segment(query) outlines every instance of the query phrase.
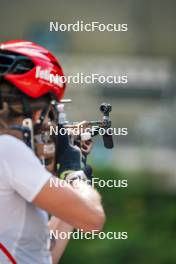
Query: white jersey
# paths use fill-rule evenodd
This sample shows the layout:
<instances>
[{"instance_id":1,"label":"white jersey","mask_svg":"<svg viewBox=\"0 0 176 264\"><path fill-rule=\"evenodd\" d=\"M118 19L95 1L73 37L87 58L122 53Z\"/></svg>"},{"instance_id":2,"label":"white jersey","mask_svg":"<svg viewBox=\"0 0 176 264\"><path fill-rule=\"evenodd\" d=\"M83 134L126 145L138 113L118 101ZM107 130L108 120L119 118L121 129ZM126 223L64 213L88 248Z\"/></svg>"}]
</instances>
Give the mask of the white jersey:
<instances>
[{"instance_id":1,"label":"white jersey","mask_svg":"<svg viewBox=\"0 0 176 264\"><path fill-rule=\"evenodd\" d=\"M25 145L22 141L17 139L14 137L6 135L1 135L0 138L0 242L4 245L14 258L18 264L48 264L52 263L49 248L48 214L37 207L31 203L36 196L52 175L41 165L39 160L35 155L30 148ZM0 263L3 264L9 263L4 254L0 250Z\"/></svg>"}]
</instances>

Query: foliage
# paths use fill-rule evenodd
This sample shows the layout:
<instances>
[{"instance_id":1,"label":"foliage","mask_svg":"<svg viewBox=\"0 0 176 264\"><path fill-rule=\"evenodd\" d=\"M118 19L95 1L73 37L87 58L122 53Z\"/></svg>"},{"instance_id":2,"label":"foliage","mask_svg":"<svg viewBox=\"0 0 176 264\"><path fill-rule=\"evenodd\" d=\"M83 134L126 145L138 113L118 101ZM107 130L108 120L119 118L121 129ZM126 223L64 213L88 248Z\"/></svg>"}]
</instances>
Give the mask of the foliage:
<instances>
[{"instance_id":1,"label":"foliage","mask_svg":"<svg viewBox=\"0 0 176 264\"><path fill-rule=\"evenodd\" d=\"M69 245L60 263L62 264L69 263L89 263L93 264L98 262L102 264L114 264L118 263L123 264L176 264L176 240L175 236L176 226L176 216L175 201L176 195L162 190L155 185L153 180L156 175L149 175L149 173L140 173L137 178L132 174L128 174L108 169L102 170L96 169L95 175L104 179L108 178L121 179L128 179L129 184L128 188L101 188L100 191L103 197L104 204L107 217L107 221L103 232L114 231L119 232L128 231L128 240L102 240L98 239L92 240L72 240Z\"/></svg>"}]
</instances>

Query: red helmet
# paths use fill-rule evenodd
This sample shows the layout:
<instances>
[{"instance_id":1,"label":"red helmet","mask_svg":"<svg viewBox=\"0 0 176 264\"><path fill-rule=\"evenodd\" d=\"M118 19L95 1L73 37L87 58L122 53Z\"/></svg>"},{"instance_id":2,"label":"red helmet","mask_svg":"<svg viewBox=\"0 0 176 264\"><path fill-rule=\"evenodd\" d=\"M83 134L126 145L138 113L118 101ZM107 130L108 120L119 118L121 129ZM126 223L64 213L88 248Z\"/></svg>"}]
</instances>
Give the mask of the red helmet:
<instances>
[{"instance_id":1,"label":"red helmet","mask_svg":"<svg viewBox=\"0 0 176 264\"><path fill-rule=\"evenodd\" d=\"M65 89L65 83L61 81L61 76L63 79L64 75L62 69L58 61L48 50L41 46L32 42L19 40L10 41L0 44L0 77L2 77L6 80L13 84L24 93L29 96L33 98L38 98L48 93L52 93L56 96L58 101L62 99Z\"/></svg>"}]
</instances>

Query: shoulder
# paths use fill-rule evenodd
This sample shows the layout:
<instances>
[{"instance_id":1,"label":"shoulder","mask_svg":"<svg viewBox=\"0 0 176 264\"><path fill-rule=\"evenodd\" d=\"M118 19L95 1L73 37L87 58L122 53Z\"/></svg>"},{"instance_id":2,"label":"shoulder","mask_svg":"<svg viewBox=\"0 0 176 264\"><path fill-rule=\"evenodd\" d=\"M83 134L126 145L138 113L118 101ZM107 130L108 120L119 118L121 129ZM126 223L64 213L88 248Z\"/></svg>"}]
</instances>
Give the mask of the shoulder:
<instances>
[{"instance_id":1,"label":"shoulder","mask_svg":"<svg viewBox=\"0 0 176 264\"><path fill-rule=\"evenodd\" d=\"M5 134L1 135L0 136L0 141L4 142L2 141L9 141L7 140L14 141L22 141L20 140L15 137L11 135Z\"/></svg>"},{"instance_id":2,"label":"shoulder","mask_svg":"<svg viewBox=\"0 0 176 264\"><path fill-rule=\"evenodd\" d=\"M8 156L9 157L17 156L21 154L28 153L30 155L34 155L32 150L21 140L16 138L16 137L9 135L0 135L0 155L4 157Z\"/></svg>"},{"instance_id":3,"label":"shoulder","mask_svg":"<svg viewBox=\"0 0 176 264\"><path fill-rule=\"evenodd\" d=\"M12 146L10 147L17 146L21 146L25 145L23 141L19 139L16 138L16 137L9 135L0 135L0 149L4 148L2 147L7 147Z\"/></svg>"}]
</instances>

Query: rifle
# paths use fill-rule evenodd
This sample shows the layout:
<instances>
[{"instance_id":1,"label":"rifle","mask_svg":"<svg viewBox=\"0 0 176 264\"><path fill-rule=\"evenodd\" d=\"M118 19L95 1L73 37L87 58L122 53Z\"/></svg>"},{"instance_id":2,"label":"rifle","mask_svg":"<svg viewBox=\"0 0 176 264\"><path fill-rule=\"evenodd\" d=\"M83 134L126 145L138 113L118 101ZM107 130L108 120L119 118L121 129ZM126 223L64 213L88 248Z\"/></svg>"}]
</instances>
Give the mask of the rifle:
<instances>
[{"instance_id":1,"label":"rifle","mask_svg":"<svg viewBox=\"0 0 176 264\"><path fill-rule=\"evenodd\" d=\"M42 113L37 123L33 126L32 120L27 118L23 120L22 126L12 126L11 128L19 131L22 133L23 141L31 148L36 152L40 159L43 165L47 167L48 162L52 159L50 157L55 151L55 169L57 173L58 157L63 154L60 152L64 151L64 140L58 140L60 133L64 129L69 136L69 139L72 144L81 147L81 144L85 141L91 140L94 137L100 134L100 130L104 129L103 130L103 135L102 135L105 148L112 149L114 145L112 135L108 133L112 128L111 126L110 113L112 110L112 106L107 103L102 103L99 109L103 115L102 120L92 121L72 122L66 121L66 114L64 110L64 103L70 102L70 99L67 99L60 102L53 100L48 108L51 108L49 114L51 122L45 125L43 122L44 118ZM86 163L87 154L84 152L84 163ZM52 129L56 130L55 131L53 136ZM76 134L73 132L76 130Z\"/></svg>"},{"instance_id":2,"label":"rifle","mask_svg":"<svg viewBox=\"0 0 176 264\"><path fill-rule=\"evenodd\" d=\"M111 111L112 111L112 107L110 104L106 103L102 103L99 108L101 112L103 115L102 120L94 121L71 122L70 122L66 120L66 115L64 109L64 102L69 102L72 100L68 99L66 100L62 100L61 104L53 100L52 104L55 110L56 116L55 122L56 124L56 134L61 133L61 129L66 129L70 137L71 142L79 146L81 141L88 140L89 140L93 137L99 134L100 130L103 129L103 135L102 135L105 148L111 149L114 147L112 135L107 132L111 129L111 125L112 123L109 116ZM76 129L77 133L73 133Z\"/></svg>"},{"instance_id":3,"label":"rifle","mask_svg":"<svg viewBox=\"0 0 176 264\"><path fill-rule=\"evenodd\" d=\"M61 141L62 130L68 134L72 145L76 145L81 148L81 143L85 141L91 140L91 138L97 136L102 128L105 133L102 135L105 148L111 149L114 147L112 135L108 133L108 130L111 129L111 125L112 123L109 115L112 110L112 106L106 103L102 103L99 108L99 109L103 115L102 120L94 121L71 122L66 119L66 114L64 110L64 103L70 102L72 100L62 100L62 102L53 101L52 104L53 108L54 108L52 112L55 113L55 119L54 123L57 125L55 126L56 154L55 158L56 164L56 171L58 170L59 158L62 154L62 150L64 153L65 145L65 136ZM84 165L84 169L85 173L90 175L92 178L92 171L91 167L87 163L87 153L83 153L82 158L82 162ZM51 130L49 135L52 135ZM74 133L75 129L77 133Z\"/></svg>"}]
</instances>

